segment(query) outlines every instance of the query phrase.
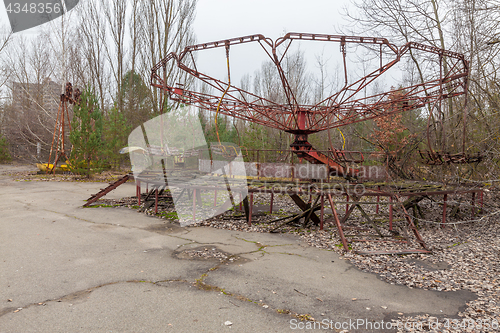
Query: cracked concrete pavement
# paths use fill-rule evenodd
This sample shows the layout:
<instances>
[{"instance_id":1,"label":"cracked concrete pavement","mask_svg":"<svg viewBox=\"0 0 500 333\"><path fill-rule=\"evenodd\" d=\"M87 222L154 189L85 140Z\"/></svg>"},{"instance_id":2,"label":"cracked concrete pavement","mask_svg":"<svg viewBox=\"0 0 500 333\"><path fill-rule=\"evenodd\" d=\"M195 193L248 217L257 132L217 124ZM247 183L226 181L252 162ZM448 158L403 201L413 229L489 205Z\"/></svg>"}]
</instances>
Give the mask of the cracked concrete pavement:
<instances>
[{"instance_id":1,"label":"cracked concrete pavement","mask_svg":"<svg viewBox=\"0 0 500 333\"><path fill-rule=\"evenodd\" d=\"M123 208L82 208L85 199L106 185L102 183L39 181L14 181L9 173L26 167L7 165L0 168L0 332L296 332L290 322L300 315L308 315L318 321L346 322L358 319L384 322L397 317L398 311L407 314L427 313L451 319L475 295L467 292L433 292L388 284L372 274L361 272L333 252L309 247L293 235L252 233L191 227L185 228ZM209 246L226 254L228 259L186 259L182 252ZM126 183L107 196L117 198L134 195L134 183Z\"/></svg>"}]
</instances>

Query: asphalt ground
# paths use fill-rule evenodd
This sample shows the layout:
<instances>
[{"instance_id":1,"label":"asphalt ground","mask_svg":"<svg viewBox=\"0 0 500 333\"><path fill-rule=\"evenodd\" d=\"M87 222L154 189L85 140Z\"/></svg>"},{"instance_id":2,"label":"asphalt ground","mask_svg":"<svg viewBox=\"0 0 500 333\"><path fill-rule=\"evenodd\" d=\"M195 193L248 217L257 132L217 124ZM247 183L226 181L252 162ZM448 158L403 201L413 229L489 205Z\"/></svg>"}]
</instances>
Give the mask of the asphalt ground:
<instances>
[{"instance_id":1,"label":"asphalt ground","mask_svg":"<svg viewBox=\"0 0 500 333\"><path fill-rule=\"evenodd\" d=\"M402 312L406 315L426 313L443 318L454 318L467 301L476 297L470 292L439 292L415 289L387 283L375 275L360 271L334 252L310 247L294 235L280 234L248 233L200 227L183 227L124 208L82 208L86 198L106 185L102 183L43 181L15 181L12 172L33 169L26 166L0 164L0 332L257 332L298 332L302 331L397 332L395 328L387 330L388 323ZM126 183L107 195L108 199L135 195L134 183ZM210 251L224 254L227 259L213 258L206 259L189 256L194 251ZM303 321L313 318L315 322Z\"/></svg>"}]
</instances>

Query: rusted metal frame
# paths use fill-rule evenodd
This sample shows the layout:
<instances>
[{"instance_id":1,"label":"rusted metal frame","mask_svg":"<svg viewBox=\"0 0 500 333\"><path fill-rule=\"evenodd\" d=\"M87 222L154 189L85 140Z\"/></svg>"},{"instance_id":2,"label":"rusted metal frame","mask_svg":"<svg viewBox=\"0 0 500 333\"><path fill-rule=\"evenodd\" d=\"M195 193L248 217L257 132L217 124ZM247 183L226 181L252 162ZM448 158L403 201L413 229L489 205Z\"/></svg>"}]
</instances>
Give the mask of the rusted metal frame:
<instances>
[{"instance_id":1,"label":"rusted metal frame","mask_svg":"<svg viewBox=\"0 0 500 333\"><path fill-rule=\"evenodd\" d=\"M462 75L462 73L468 73L469 69L468 68L467 62L464 63L464 62L460 60L456 60L456 61L447 63L450 67L447 74L442 78L444 79L446 83L446 79L451 78L456 78L457 75ZM463 66L459 67L460 63Z\"/></svg>"},{"instance_id":2,"label":"rusted metal frame","mask_svg":"<svg viewBox=\"0 0 500 333\"><path fill-rule=\"evenodd\" d=\"M342 39L350 43L363 43L385 45L389 47L394 53L398 54L398 48L394 45L389 43L387 39L383 38L375 37L346 36L338 35L318 34L306 33L302 33L290 32L292 33L287 33L284 37L278 38L275 43L275 46L278 46L286 40L289 39L294 40L292 39L315 41L341 42Z\"/></svg>"},{"instance_id":3,"label":"rusted metal frame","mask_svg":"<svg viewBox=\"0 0 500 333\"><path fill-rule=\"evenodd\" d=\"M351 213L353 212L356 207L356 205L351 205L349 209L344 216L341 221L341 224L345 223L348 219L349 218Z\"/></svg>"},{"instance_id":4,"label":"rusted metal frame","mask_svg":"<svg viewBox=\"0 0 500 333\"><path fill-rule=\"evenodd\" d=\"M394 254L402 254L400 255L407 254L427 254L432 253L432 252L428 250L418 249L411 249L407 250L385 250L365 251L356 251L357 254L364 255L375 255Z\"/></svg>"},{"instance_id":5,"label":"rusted metal frame","mask_svg":"<svg viewBox=\"0 0 500 333\"><path fill-rule=\"evenodd\" d=\"M360 112L355 113L350 119L343 119L343 121L335 123L334 125L320 129L323 130L329 128L333 128L345 125L373 119L382 115L386 116L402 112L402 110L397 110L390 112L385 112L373 113L374 109L378 109L382 110L382 104L366 106L365 110ZM403 111L406 111L419 108L425 106L428 102L421 102L423 103L413 104ZM368 116L366 115L372 113L372 115ZM456 96L462 94L462 93L455 95ZM315 130L318 131L320 130Z\"/></svg>"},{"instance_id":6,"label":"rusted metal frame","mask_svg":"<svg viewBox=\"0 0 500 333\"><path fill-rule=\"evenodd\" d=\"M378 98L378 102L366 104L360 102L368 98L363 98L351 101L348 103L344 103L344 107L348 107L348 105L354 105L359 104L358 108L363 109L368 109L369 107L376 108L380 108L392 103L384 99L387 96L398 91L408 90L405 95L406 101L410 102L414 100L414 104L409 104L405 110L419 108L429 103L434 100L438 100L442 96L439 92L439 87L436 91L428 92L428 90L438 87L442 81L441 79L434 80L393 91L371 96L371 98ZM426 91L427 95L426 97L415 96L423 91ZM464 94L464 92L460 92L450 96L446 96L446 98L452 97ZM456 84L454 88L460 86L460 84ZM461 74L459 78L463 77Z\"/></svg>"},{"instance_id":7,"label":"rusted metal frame","mask_svg":"<svg viewBox=\"0 0 500 333\"><path fill-rule=\"evenodd\" d=\"M377 195L377 199L375 200L377 200L376 209L376 214L379 214L379 207L380 197L381 196ZM380 186L377 187L380 192Z\"/></svg>"},{"instance_id":8,"label":"rusted metal frame","mask_svg":"<svg viewBox=\"0 0 500 333\"><path fill-rule=\"evenodd\" d=\"M359 203L356 203L355 205L361 213L364 218L370 223L375 230L379 236L383 238L384 236L376 225L376 224L368 215L364 210Z\"/></svg>"},{"instance_id":9,"label":"rusted metal frame","mask_svg":"<svg viewBox=\"0 0 500 333\"><path fill-rule=\"evenodd\" d=\"M336 97L331 102L335 102L338 96L336 96L342 94L339 104L343 104L357 94L364 88L376 79L387 71L397 63L401 59L397 58L384 65L380 68L370 73L364 77L355 82L348 86L345 86L342 90L332 97ZM347 92L353 92L352 94L345 97ZM332 98L330 97L320 103L326 102Z\"/></svg>"},{"instance_id":10,"label":"rusted metal frame","mask_svg":"<svg viewBox=\"0 0 500 333\"><path fill-rule=\"evenodd\" d=\"M50 168L50 158L47 167L47 173L55 173L58 161L63 155L68 161L68 158L65 152L65 132L66 120L69 125L69 113L67 110L67 101L70 100L73 102L75 101L65 95L61 95L60 102L61 109L61 113L58 112L58 119L56 119L56 128L59 124L59 129L54 132L58 133L57 137L55 159L52 168ZM65 118L65 113L67 114L67 121ZM71 88L71 83L66 83L69 84Z\"/></svg>"},{"instance_id":11,"label":"rusted metal frame","mask_svg":"<svg viewBox=\"0 0 500 333\"><path fill-rule=\"evenodd\" d=\"M464 80L464 85L465 95L464 99L463 118L463 137L462 148L462 152L465 156L466 148L466 142L465 144L466 138L467 117L468 113L468 90L469 80L467 75ZM467 69L467 73L469 70L469 63L465 61L465 65ZM482 196L482 191L481 194Z\"/></svg>"},{"instance_id":12,"label":"rusted metal frame","mask_svg":"<svg viewBox=\"0 0 500 333\"><path fill-rule=\"evenodd\" d=\"M417 95L419 92L426 91L434 87L438 86L443 81L437 78L436 80L404 88L403 90L411 89L406 94L408 101L415 100L415 101L419 100L422 102L413 104L408 108L404 111L412 109L419 108L429 103L430 95L434 95L432 93L428 94L425 98L412 98L412 95ZM370 97L379 97L379 103L372 103L363 105L359 108L367 110L361 113L357 112L353 117L359 117L364 114L369 113L373 110L370 109L382 108L381 107L388 103L383 98L394 92L388 92L377 95ZM463 73L447 78L450 82L461 78L466 76L468 73ZM449 96L444 96L445 98L449 98L460 95L464 94L464 92L459 92ZM366 99L366 98L350 101L349 104L354 104ZM460 84L456 84L451 88L453 89L463 86ZM345 121L344 123L352 123L353 120L349 121ZM345 102L343 107L348 107ZM439 96L437 96L433 99L439 99ZM363 120L370 119L372 118L363 118ZM411 91L416 91L412 94L411 95ZM426 87L430 85L432 87ZM400 112L399 110L394 112ZM330 116L331 119L334 116ZM358 122L355 119L354 122Z\"/></svg>"},{"instance_id":13,"label":"rusted metal frame","mask_svg":"<svg viewBox=\"0 0 500 333\"><path fill-rule=\"evenodd\" d=\"M305 216L304 223L304 227L308 227L307 226L313 214L317 217L314 212L317 205L317 203L322 195L320 194L318 194L316 199L313 204L311 200L312 194L311 192L309 203L307 204L310 208L308 209L310 209L309 213ZM319 222L320 226L322 224L322 220L320 217Z\"/></svg>"},{"instance_id":14,"label":"rusted metal frame","mask_svg":"<svg viewBox=\"0 0 500 333\"><path fill-rule=\"evenodd\" d=\"M380 230L376 225L375 223L368 215L361 206L363 203L360 202L361 198L360 196L357 200L353 197L354 201L349 209L349 196L346 192L346 199L347 197L346 206L346 213L344 217L340 223L345 223L350 215L354 210L356 207L360 211L362 215L372 226L380 237L384 237Z\"/></svg>"},{"instance_id":15,"label":"rusted metal frame","mask_svg":"<svg viewBox=\"0 0 500 333\"><path fill-rule=\"evenodd\" d=\"M369 119L368 117L364 117L363 119L358 119L367 114L367 112L356 112L359 114L352 116L352 112L357 107L350 106L352 107L344 108L344 110L349 110L353 119L348 120L344 120L340 122L334 122L334 126L328 124L332 118L325 115L321 113L312 112L306 115L307 120L309 124L304 123L305 127L309 127L308 131L315 132L328 128L332 128L340 125L340 123L345 124L359 121ZM275 114L270 117L265 117L265 115L261 115L262 118L258 120L259 123L264 124L269 126L270 122L274 121L276 125L270 126L277 128L284 129L286 130L287 125L283 126L283 123L276 119L278 115ZM324 36L324 40L332 41L332 37L328 37L328 35L300 34L290 35L287 37L302 39L321 40ZM365 86L375 79L380 73L380 68L378 74L370 75L358 81L358 89L359 89ZM386 41L382 43L381 40L366 38L361 37L352 39L352 41L357 42L374 42L379 43L379 45L385 44L388 45ZM243 109L248 109L249 104L247 103L243 103L246 107L239 110L234 109L235 105L233 105L233 109L229 111L230 107L230 104L227 104L228 113L232 116L234 116L242 112ZM454 76L450 76L448 79L450 82L457 79L465 76L467 74L459 74ZM256 120L258 115L254 114L250 114L248 113L243 116L250 120ZM430 101L427 99L420 99L422 103L418 103L412 108L421 107L417 104L425 105ZM376 109L372 108L368 108L368 113L376 116L378 116L382 113L378 112L372 112ZM238 43L245 42L244 38L238 38L234 39L234 43ZM352 86L345 91L343 99L347 93L347 91L355 91L355 95L357 90L353 89L354 86ZM267 53L267 49L263 45L261 39L258 39L260 44ZM219 43L221 45L216 45L217 43L215 43L211 46L216 47L220 47L226 43ZM397 53L400 55L406 52L409 49L407 49ZM280 41L275 44L278 45L283 42L286 38ZM267 45L271 46L273 44L266 40ZM428 50L430 48L422 47L420 48L424 50ZM364 105L360 104L357 108L361 109ZM453 94L453 96L460 95L461 92ZM263 104L262 99L256 102ZM424 90L428 89L427 86L423 85ZM243 92L242 90L238 93L243 96ZM281 105L282 108L286 108L287 106ZM324 120L328 120L326 124L321 123L326 121ZM259 110L254 109L255 113ZM348 40L349 38L344 38L344 40ZM389 63L385 68L388 68ZM276 46L272 48L275 50ZM456 63L455 66L459 66ZM220 90L222 86L218 88ZM416 90L418 94L418 89L416 89ZM267 108L269 106L263 106ZM289 114L293 114L293 111ZM451 96L445 96L448 97L453 97ZM356 120L355 117L359 118ZM208 44L203 44L206 46ZM394 62L398 60L397 58ZM244 92L247 94L249 92ZM288 123L288 128L290 125ZM318 124L321 124L319 127ZM436 49L432 49L435 51Z\"/></svg>"},{"instance_id":16,"label":"rusted metal frame","mask_svg":"<svg viewBox=\"0 0 500 333\"><path fill-rule=\"evenodd\" d=\"M158 187L156 187L155 190L155 214L159 213L158 212L158 204L159 196L158 191L159 193Z\"/></svg>"},{"instance_id":17,"label":"rusted metal frame","mask_svg":"<svg viewBox=\"0 0 500 333\"><path fill-rule=\"evenodd\" d=\"M311 206L311 207L307 204L300 198L298 194L289 194L289 195L295 203L302 211L306 211L309 209L311 209L310 215L310 219L317 225L321 223L320 219L317 216L312 210L313 206Z\"/></svg>"},{"instance_id":18,"label":"rusted metal frame","mask_svg":"<svg viewBox=\"0 0 500 333\"><path fill-rule=\"evenodd\" d=\"M348 78L346 60L346 54L345 37L342 37L341 40L341 51L343 59L344 74L345 78L345 83L344 87L347 87L348 83Z\"/></svg>"},{"instance_id":19,"label":"rusted metal frame","mask_svg":"<svg viewBox=\"0 0 500 333\"><path fill-rule=\"evenodd\" d=\"M236 87L232 87L232 90L240 93L240 95L246 94L257 98L257 100L250 103L240 100L232 94L227 94L232 98L225 97L221 104L223 108L219 111L220 113L246 120L258 120L254 114L247 114L251 112L256 112L267 120L258 122L268 125L274 122L278 126L283 125L272 115L274 114L264 111L269 109L271 105L267 105L260 107L251 103L256 103L260 101L265 101L277 108L281 109L285 108L282 105L272 102ZM197 104L202 108L209 111L214 111L221 98L212 95L204 94L184 89L174 88L169 87L167 90L170 94L174 94L180 96L180 97L171 96L172 99L184 102L188 99L189 104ZM223 82L207 76L205 80L210 80L218 83L217 86L209 83L203 79L199 79L213 87L220 90L219 87ZM245 106L238 113L234 108L237 104ZM164 89L162 87L154 85L155 87ZM274 113L278 114L278 110Z\"/></svg>"},{"instance_id":20,"label":"rusted metal frame","mask_svg":"<svg viewBox=\"0 0 500 333\"><path fill-rule=\"evenodd\" d=\"M55 124L52 141L47 168L47 172L48 171L50 167L50 163L52 159L52 155L56 134L58 131L59 120L61 109L62 103L64 102L60 101L59 105L58 112ZM55 164L52 169L47 173L49 173L55 168ZM56 155L58 150L56 146Z\"/></svg>"},{"instance_id":21,"label":"rusted metal frame","mask_svg":"<svg viewBox=\"0 0 500 333\"><path fill-rule=\"evenodd\" d=\"M248 225L250 226L252 225L252 221L253 203L253 193L251 192L249 192L249 204L248 221Z\"/></svg>"},{"instance_id":22,"label":"rusted metal frame","mask_svg":"<svg viewBox=\"0 0 500 333\"><path fill-rule=\"evenodd\" d=\"M226 89L228 85L227 83L221 80L211 77L210 76L199 72L189 67L185 64L181 62L177 63L178 68L202 81L207 84L219 91L223 93ZM212 97L216 98L219 96L214 96ZM180 89L181 91L185 89ZM220 100L220 98L217 99Z\"/></svg>"},{"instance_id":23,"label":"rusted metal frame","mask_svg":"<svg viewBox=\"0 0 500 333\"><path fill-rule=\"evenodd\" d=\"M404 51L405 52L411 48L414 48L426 51L427 52L432 52L439 55L440 63L440 95L447 98L452 96L449 96L451 91L452 91L457 87L453 87L447 86L448 92L445 97L443 93L442 84L446 82L451 82L451 81L461 77L465 78L465 84L462 85L465 94L467 94L467 79L469 70L468 63L463 55L456 53L436 48L434 48L415 43L411 43ZM447 56L456 60L452 65L445 78L443 78L442 69L442 60L443 56ZM432 153L432 148L430 143L429 134L429 122L431 118L429 116L427 130L428 144ZM457 69L460 61L464 67ZM462 73L451 75L456 71L462 71ZM441 97L439 100L440 110L441 108ZM465 151L465 145L463 145L463 151ZM445 144L443 140L443 145ZM432 107L431 110L432 113Z\"/></svg>"},{"instance_id":24,"label":"rusted metal frame","mask_svg":"<svg viewBox=\"0 0 500 333\"><path fill-rule=\"evenodd\" d=\"M287 53L292 43L292 40L288 40L288 44L285 48L285 49L282 54L280 60L276 59L281 66L281 64L282 62L285 57L285 56ZM276 50L277 52L277 46L275 46Z\"/></svg>"},{"instance_id":25,"label":"rusted metal frame","mask_svg":"<svg viewBox=\"0 0 500 333\"><path fill-rule=\"evenodd\" d=\"M476 196L476 192L472 192L472 199L471 201L472 205L471 209L472 217L473 219L475 215L475 210Z\"/></svg>"},{"instance_id":26,"label":"rusted metal frame","mask_svg":"<svg viewBox=\"0 0 500 333\"><path fill-rule=\"evenodd\" d=\"M445 150L446 146L446 136L444 130L444 122L443 124L444 113L442 109L442 98L439 98L438 101L438 108L440 117L439 118L439 122L441 127L442 137L442 147L443 151ZM440 97L444 96L443 95L443 56L440 52L439 57L440 78L439 85L439 91Z\"/></svg>"},{"instance_id":27,"label":"rusted metal frame","mask_svg":"<svg viewBox=\"0 0 500 333\"><path fill-rule=\"evenodd\" d=\"M320 194L321 198L321 202L320 215L320 230L323 230L324 228L324 194L322 193Z\"/></svg>"},{"instance_id":28,"label":"rusted metal frame","mask_svg":"<svg viewBox=\"0 0 500 333\"><path fill-rule=\"evenodd\" d=\"M271 48L273 45L273 41L261 34L256 34L240 37L234 38L199 44L188 46L183 50L179 57L181 61L188 52L204 50L221 47L223 47L227 44L232 45L242 44L252 42L263 41L267 43Z\"/></svg>"},{"instance_id":29,"label":"rusted metal frame","mask_svg":"<svg viewBox=\"0 0 500 333\"><path fill-rule=\"evenodd\" d=\"M196 193L197 189L195 187L193 190L192 196L193 204L192 208L193 207L192 211L193 211L192 215L193 219L194 222L196 219Z\"/></svg>"},{"instance_id":30,"label":"rusted metal frame","mask_svg":"<svg viewBox=\"0 0 500 333\"><path fill-rule=\"evenodd\" d=\"M160 87L164 85L164 80L157 72L160 68L164 67L171 59L176 59L176 62L178 62L178 58L176 54L173 52L171 52L164 58L154 66L153 67L151 71L151 80L150 85L155 86L154 80L160 82Z\"/></svg>"},{"instance_id":31,"label":"rusted metal frame","mask_svg":"<svg viewBox=\"0 0 500 333\"><path fill-rule=\"evenodd\" d=\"M409 227L412 229L413 233L416 238L417 242L420 244L423 249L428 250L428 249L425 243L420 234L413 223L411 217L402 203L399 198L400 195L396 194L393 197L395 198L397 203L401 205L402 210Z\"/></svg>"},{"instance_id":32,"label":"rusted metal frame","mask_svg":"<svg viewBox=\"0 0 500 333\"><path fill-rule=\"evenodd\" d=\"M129 180L131 175L127 174L118 180L108 185L108 186L97 193L92 195L83 206L83 207L87 207L98 200L99 199L104 196L108 193Z\"/></svg>"},{"instance_id":33,"label":"rusted metal frame","mask_svg":"<svg viewBox=\"0 0 500 333\"><path fill-rule=\"evenodd\" d=\"M69 110L67 106L67 104L65 108L66 112L66 115L68 123L68 127L70 134L71 132L71 121L69 115ZM72 98L70 99L72 104L75 104L75 102Z\"/></svg>"},{"instance_id":34,"label":"rusted metal frame","mask_svg":"<svg viewBox=\"0 0 500 333\"><path fill-rule=\"evenodd\" d=\"M345 210L346 212L346 216L349 209L349 194L346 193L346 203L347 201Z\"/></svg>"},{"instance_id":35,"label":"rusted metal frame","mask_svg":"<svg viewBox=\"0 0 500 333\"><path fill-rule=\"evenodd\" d=\"M291 125L292 119L295 120L295 126L300 129L300 126L298 118L298 112L305 108L301 107L295 97L282 68L281 64L289 49L293 41L289 39L288 44L282 54L280 60L277 54L277 48L279 44L273 47L274 62L278 70L286 96L290 106L293 105L289 96L293 97L293 101L295 102L293 111L289 117L286 126L290 127ZM306 120L307 120L309 114L305 114ZM307 126L308 121L305 121L304 125Z\"/></svg>"},{"instance_id":36,"label":"rusted metal frame","mask_svg":"<svg viewBox=\"0 0 500 333\"><path fill-rule=\"evenodd\" d=\"M389 206L389 230L392 231L393 229L393 208L392 201L393 203L393 198L391 195L389 198L390 205Z\"/></svg>"},{"instance_id":37,"label":"rusted metal frame","mask_svg":"<svg viewBox=\"0 0 500 333\"><path fill-rule=\"evenodd\" d=\"M282 84L289 106L291 107L293 106L292 110L293 117L295 121L295 125L298 127L299 125L297 113L299 110L299 104L295 96L292 91L292 89L288 81L279 61L278 56L276 52L276 48L273 48L274 63L276 67L281 80Z\"/></svg>"},{"instance_id":38,"label":"rusted metal frame","mask_svg":"<svg viewBox=\"0 0 500 333\"><path fill-rule=\"evenodd\" d=\"M269 213L271 214L273 209L274 193L274 192L271 193L270 204L270 208Z\"/></svg>"},{"instance_id":39,"label":"rusted metal frame","mask_svg":"<svg viewBox=\"0 0 500 333\"><path fill-rule=\"evenodd\" d=\"M380 67L380 69L383 65L383 54L382 45L381 43L379 50Z\"/></svg>"},{"instance_id":40,"label":"rusted metal frame","mask_svg":"<svg viewBox=\"0 0 500 333\"><path fill-rule=\"evenodd\" d=\"M427 143L429 150L429 158L434 161L436 160L435 153L432 147L430 136L430 125L431 119L434 119L433 111L438 101L434 101L434 103L429 108L429 114L430 112L427 122L427 130L426 128Z\"/></svg>"},{"instance_id":41,"label":"rusted metal frame","mask_svg":"<svg viewBox=\"0 0 500 333\"><path fill-rule=\"evenodd\" d=\"M328 193L327 195L334 217L335 223L337 227L339 235L341 239L343 246L346 251L349 251L348 245L342 229L342 227L339 220L337 212L335 208L335 205L332 199L331 194Z\"/></svg>"},{"instance_id":42,"label":"rusted metal frame","mask_svg":"<svg viewBox=\"0 0 500 333\"><path fill-rule=\"evenodd\" d=\"M197 70L196 62L193 55L191 51L190 50L189 54L193 64L194 70L199 73L198 68Z\"/></svg>"},{"instance_id":43,"label":"rusted metal frame","mask_svg":"<svg viewBox=\"0 0 500 333\"><path fill-rule=\"evenodd\" d=\"M278 128L282 127L280 122L269 114L259 110L255 105L249 104L248 103L247 108L243 108L243 112L237 112L226 105L231 104L236 104L232 101L226 101L226 103L221 103L222 108L220 109L219 113L230 116L245 120L253 121L254 122L273 127ZM209 95L202 94L186 90L183 90L183 98L171 98L182 102L186 102L186 97L189 97L189 104L197 104L201 108L212 112L215 108L216 102L211 102L202 96L209 96ZM253 114L247 114L251 111L256 112L266 120L262 120L258 118ZM271 126L272 122L276 124L275 126ZM189 96L185 95L189 93ZM214 96L210 96L214 99Z\"/></svg>"},{"instance_id":44,"label":"rusted metal frame","mask_svg":"<svg viewBox=\"0 0 500 333\"><path fill-rule=\"evenodd\" d=\"M321 162L321 164L324 164L330 168L334 170L339 174L343 176L348 176L353 177L360 171L352 168L346 168L333 160L329 159L326 155L320 153L311 147L308 151L303 150L293 151L295 152L299 152L304 155L305 159L314 164L319 164L316 162Z\"/></svg>"},{"instance_id":45,"label":"rusted metal frame","mask_svg":"<svg viewBox=\"0 0 500 333\"><path fill-rule=\"evenodd\" d=\"M395 59L382 67L383 68L378 69L348 86L344 87L342 90L318 103L315 105L320 105L326 103L330 108L335 104L338 97L341 96L338 104L344 104L348 100L357 94L365 87L388 70L397 63L399 62L399 59ZM346 97L347 91L351 91L355 92ZM372 78L369 81L368 78Z\"/></svg>"},{"instance_id":46,"label":"rusted metal frame","mask_svg":"<svg viewBox=\"0 0 500 333\"><path fill-rule=\"evenodd\" d=\"M137 179L136 180L136 195L138 199L138 204L140 207L141 203L141 181Z\"/></svg>"},{"instance_id":47,"label":"rusted metal frame","mask_svg":"<svg viewBox=\"0 0 500 333\"><path fill-rule=\"evenodd\" d=\"M481 193L481 189L472 189L470 190L457 190L435 191L429 191L407 192L399 191L387 192L383 191L369 190L361 195L363 196L381 196L390 198L395 195L405 196L410 197L414 196L433 195L456 194ZM299 188L293 190L283 191L279 191L279 193L287 193L302 195L309 195L312 191L308 190ZM247 192L273 193L271 192L277 193L273 189L255 188L249 188ZM330 190L314 190L312 192L313 194L320 193L328 194L328 193L332 194ZM212 189L215 187L207 187L199 186L196 188L207 189ZM341 194L345 196L345 192ZM222 189L224 188L220 187Z\"/></svg>"},{"instance_id":48,"label":"rusted metal frame","mask_svg":"<svg viewBox=\"0 0 500 333\"><path fill-rule=\"evenodd\" d=\"M238 117L242 119L248 120L252 120L256 119L254 115L239 116L238 114L233 111L225 113L232 116ZM257 121L260 123L269 126L269 120L273 120L279 126L271 126L278 128L283 128L280 123L271 117L265 117L268 119ZM371 118L366 117L362 119L351 119L351 121L344 121L344 123L350 123L354 122L363 121ZM424 101L426 102L419 103L412 105L412 108L420 107L428 103L428 101ZM358 113L353 116L360 117L367 113L367 110L363 113ZM314 128L311 132L321 131L325 128ZM325 119L324 115L323 117L316 121L316 124ZM206 99L197 99L201 103L206 102ZM368 112L373 112L373 109L368 109ZM329 126L332 128L340 125ZM210 110L209 106L204 108ZM254 111L259 112L254 107ZM377 114L373 116L379 116L378 112ZM333 117L332 114L329 118Z\"/></svg>"},{"instance_id":49,"label":"rusted metal frame","mask_svg":"<svg viewBox=\"0 0 500 333\"><path fill-rule=\"evenodd\" d=\"M268 50L262 43L260 40L258 41L262 48L269 57L271 59L273 59L272 52L272 48L274 48L274 42L272 40L268 39L269 40L266 40L267 45L271 47L271 54Z\"/></svg>"},{"instance_id":50,"label":"rusted metal frame","mask_svg":"<svg viewBox=\"0 0 500 333\"><path fill-rule=\"evenodd\" d=\"M352 239L349 241L354 242L378 242L397 243L406 244L409 242L402 240L380 240L362 239Z\"/></svg>"},{"instance_id":51,"label":"rusted metal frame","mask_svg":"<svg viewBox=\"0 0 500 333\"><path fill-rule=\"evenodd\" d=\"M461 60L466 61L464 55L462 54L436 47L415 42L407 42L400 50L400 54L402 55L406 53L410 48L433 53L437 54L441 54L444 56Z\"/></svg>"}]
</instances>

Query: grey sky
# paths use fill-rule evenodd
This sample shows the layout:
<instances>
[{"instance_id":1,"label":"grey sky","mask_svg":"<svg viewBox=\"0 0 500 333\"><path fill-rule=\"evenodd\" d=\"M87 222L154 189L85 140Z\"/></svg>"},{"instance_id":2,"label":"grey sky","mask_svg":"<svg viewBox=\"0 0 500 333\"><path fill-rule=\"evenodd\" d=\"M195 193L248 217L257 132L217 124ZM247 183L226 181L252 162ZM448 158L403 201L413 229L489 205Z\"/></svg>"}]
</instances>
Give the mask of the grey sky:
<instances>
[{"instance_id":1,"label":"grey sky","mask_svg":"<svg viewBox=\"0 0 500 333\"><path fill-rule=\"evenodd\" d=\"M349 0L311 0L307 1L301 0L199 0L197 10L197 14L194 27L199 42L206 42L233 37L256 34L262 34L273 39L280 37L284 31L291 32L303 32L333 34L339 34L338 27L342 25L342 17L340 13L342 7Z\"/></svg>"},{"instance_id":2,"label":"grey sky","mask_svg":"<svg viewBox=\"0 0 500 333\"><path fill-rule=\"evenodd\" d=\"M341 34L347 23L341 14L343 7L349 4L349 0L334 1L330 0L236 0L199 0L194 27L198 43L209 42L248 35L261 34L274 40L288 32L297 32L331 34ZM232 84L239 85L241 77L245 74L253 75L260 67L263 61L269 60L263 51L258 46L240 45L231 48L231 68ZM316 61L315 57L323 53L325 58L329 63L329 73L330 77L340 65L341 57L339 45L334 43L305 42L300 44L299 48L305 55L309 72L317 72ZM216 51L198 51L198 67L203 73L223 79L227 77L224 47ZM351 49L350 59L355 52L363 51ZM359 64L355 64L350 67L358 68ZM357 77L363 73L357 73Z\"/></svg>"}]
</instances>

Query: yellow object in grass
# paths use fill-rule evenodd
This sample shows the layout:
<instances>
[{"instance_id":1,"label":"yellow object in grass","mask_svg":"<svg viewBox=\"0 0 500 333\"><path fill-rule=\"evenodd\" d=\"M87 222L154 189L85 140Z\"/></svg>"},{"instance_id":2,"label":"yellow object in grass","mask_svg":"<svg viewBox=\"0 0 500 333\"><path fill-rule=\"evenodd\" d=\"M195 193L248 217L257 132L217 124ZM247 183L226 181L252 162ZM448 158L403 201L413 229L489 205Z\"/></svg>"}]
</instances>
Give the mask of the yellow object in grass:
<instances>
[{"instance_id":1,"label":"yellow object in grass","mask_svg":"<svg viewBox=\"0 0 500 333\"><path fill-rule=\"evenodd\" d=\"M45 172L53 170L54 166L53 164L45 163L36 163L37 166L39 170ZM58 167L55 168L56 171L64 171L62 172L70 171L69 162L70 161L66 161L66 164L63 164Z\"/></svg>"}]
</instances>

